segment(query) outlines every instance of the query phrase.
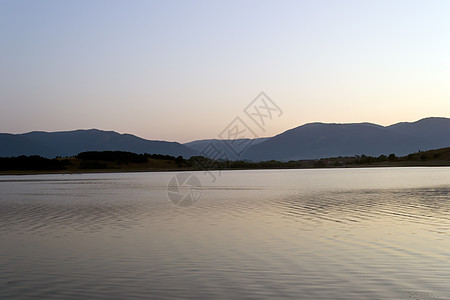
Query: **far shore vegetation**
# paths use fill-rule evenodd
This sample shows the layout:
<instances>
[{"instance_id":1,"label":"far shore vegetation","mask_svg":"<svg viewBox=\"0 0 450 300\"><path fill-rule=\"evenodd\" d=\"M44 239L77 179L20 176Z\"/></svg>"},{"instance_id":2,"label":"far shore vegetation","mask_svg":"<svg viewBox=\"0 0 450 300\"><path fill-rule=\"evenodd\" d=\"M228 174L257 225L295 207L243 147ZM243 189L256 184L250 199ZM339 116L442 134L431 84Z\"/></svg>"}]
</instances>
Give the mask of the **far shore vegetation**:
<instances>
[{"instance_id":1,"label":"far shore vegetation","mask_svg":"<svg viewBox=\"0 0 450 300\"><path fill-rule=\"evenodd\" d=\"M375 157L363 155L359 155L352 157L337 157L312 160L300 160L283 162L274 160L258 162L244 161L222 161L212 160L199 155L186 159L181 156L176 157L168 155L154 154L139 154L122 151L93 151L83 152L73 157L58 157L51 159L35 156L0 157L0 174L30 174L53 173L76 173L99 172L134 172L157 171L190 171L254 169L291 169L324 168L381 167L424 166L450 166L450 148L444 148L436 150L421 151L397 158L396 154L382 155Z\"/></svg>"}]
</instances>

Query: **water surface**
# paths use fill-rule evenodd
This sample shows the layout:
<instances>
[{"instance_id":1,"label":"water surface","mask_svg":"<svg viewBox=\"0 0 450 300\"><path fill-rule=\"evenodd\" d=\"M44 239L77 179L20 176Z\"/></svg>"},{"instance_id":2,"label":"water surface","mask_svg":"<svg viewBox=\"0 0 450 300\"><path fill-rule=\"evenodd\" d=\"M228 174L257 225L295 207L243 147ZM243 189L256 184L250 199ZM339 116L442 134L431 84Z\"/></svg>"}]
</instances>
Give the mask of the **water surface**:
<instances>
[{"instance_id":1,"label":"water surface","mask_svg":"<svg viewBox=\"0 0 450 300\"><path fill-rule=\"evenodd\" d=\"M357 169L222 171L215 181L205 172L192 172L201 182L201 196L193 207L175 206L168 197L167 186L176 173L144 173L0 176L0 298L84 298L107 299L142 298L165 299L261 299L281 298L304 299L450 299L450 168L373 168Z\"/></svg>"}]
</instances>

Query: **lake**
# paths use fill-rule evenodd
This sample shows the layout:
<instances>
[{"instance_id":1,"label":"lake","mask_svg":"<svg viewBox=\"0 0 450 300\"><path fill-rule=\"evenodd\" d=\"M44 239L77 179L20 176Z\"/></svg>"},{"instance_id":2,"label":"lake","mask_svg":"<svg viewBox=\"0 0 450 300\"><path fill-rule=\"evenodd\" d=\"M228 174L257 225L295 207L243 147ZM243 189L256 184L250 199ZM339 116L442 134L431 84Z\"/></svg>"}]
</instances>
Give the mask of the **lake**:
<instances>
[{"instance_id":1,"label":"lake","mask_svg":"<svg viewBox=\"0 0 450 300\"><path fill-rule=\"evenodd\" d=\"M206 172L175 173L165 172L56 175L0 176L0 298L111 299L151 298L156 299L258 299L286 298L297 299L450 299L450 167L436 168L386 168L230 171L214 172L215 180Z\"/></svg>"}]
</instances>

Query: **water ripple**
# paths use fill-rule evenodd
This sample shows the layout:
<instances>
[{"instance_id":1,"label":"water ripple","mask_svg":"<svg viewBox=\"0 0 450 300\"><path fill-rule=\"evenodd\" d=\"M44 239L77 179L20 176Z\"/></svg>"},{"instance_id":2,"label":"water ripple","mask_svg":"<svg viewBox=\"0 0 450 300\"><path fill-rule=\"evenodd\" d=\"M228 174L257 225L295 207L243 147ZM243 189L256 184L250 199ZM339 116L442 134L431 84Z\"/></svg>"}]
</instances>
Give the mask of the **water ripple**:
<instances>
[{"instance_id":1,"label":"water ripple","mask_svg":"<svg viewBox=\"0 0 450 300\"><path fill-rule=\"evenodd\" d=\"M112 174L34 177L0 179L0 298L74 298L120 299L127 298L190 299L269 299L273 298L310 299L450 299L450 252L450 186L443 180L434 184L422 184L436 170L382 170L302 171L229 172L218 185L203 184L202 197L194 207L179 208L168 200L166 188L172 174L161 173L145 174ZM402 175L397 185L373 178L395 178L392 173ZM414 181L403 176L416 176L416 187L407 186ZM439 169L443 178L450 171ZM323 187L314 186L315 182L323 182Z\"/></svg>"}]
</instances>

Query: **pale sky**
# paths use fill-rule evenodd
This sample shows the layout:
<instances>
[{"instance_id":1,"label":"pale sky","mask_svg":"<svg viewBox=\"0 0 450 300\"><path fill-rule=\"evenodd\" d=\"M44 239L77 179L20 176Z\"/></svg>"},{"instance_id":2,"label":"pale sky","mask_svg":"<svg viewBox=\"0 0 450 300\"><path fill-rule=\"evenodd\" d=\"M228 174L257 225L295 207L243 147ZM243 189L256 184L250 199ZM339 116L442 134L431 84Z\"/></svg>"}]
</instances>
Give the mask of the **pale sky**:
<instances>
[{"instance_id":1,"label":"pale sky","mask_svg":"<svg viewBox=\"0 0 450 300\"><path fill-rule=\"evenodd\" d=\"M135 134L143 138L185 142L197 139L214 138L237 116L244 116L243 109L263 90L283 111L283 115L267 124L265 132L257 132L258 136L270 136L309 122L370 122L386 125L402 121L412 121L431 116L450 117L450 1L245 1L92 1L42 1L0 0L0 132L21 133L35 130L54 131L95 128Z\"/></svg>"}]
</instances>

